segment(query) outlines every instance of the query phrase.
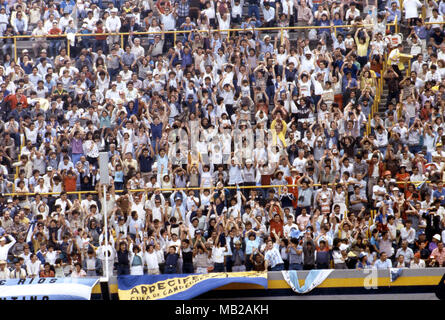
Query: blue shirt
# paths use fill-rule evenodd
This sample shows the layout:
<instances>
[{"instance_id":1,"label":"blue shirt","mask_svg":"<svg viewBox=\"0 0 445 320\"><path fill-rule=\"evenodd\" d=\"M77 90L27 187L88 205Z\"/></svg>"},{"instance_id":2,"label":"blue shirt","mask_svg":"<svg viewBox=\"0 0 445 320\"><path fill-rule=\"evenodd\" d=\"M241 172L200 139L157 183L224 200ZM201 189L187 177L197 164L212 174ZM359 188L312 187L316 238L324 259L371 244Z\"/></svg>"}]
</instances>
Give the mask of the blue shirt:
<instances>
[{"instance_id":1,"label":"blue shirt","mask_svg":"<svg viewBox=\"0 0 445 320\"><path fill-rule=\"evenodd\" d=\"M116 171L115 174L114 180L115 182L119 182L122 183L124 178L124 176L123 171Z\"/></svg>"},{"instance_id":2,"label":"blue shirt","mask_svg":"<svg viewBox=\"0 0 445 320\"><path fill-rule=\"evenodd\" d=\"M428 34L427 30L426 30L425 26L416 26L415 25L414 30L417 36L421 39L426 39ZM441 4L442 6L442 3Z\"/></svg>"},{"instance_id":3,"label":"blue shirt","mask_svg":"<svg viewBox=\"0 0 445 320\"><path fill-rule=\"evenodd\" d=\"M379 269L387 269L392 268L392 265L390 260L388 259L386 259L383 263L380 258L374 263L374 268Z\"/></svg>"},{"instance_id":4,"label":"blue shirt","mask_svg":"<svg viewBox=\"0 0 445 320\"><path fill-rule=\"evenodd\" d=\"M370 240L370 244L373 245L375 245L378 250L379 248L379 247L378 243L374 237L372 236Z\"/></svg>"},{"instance_id":5,"label":"blue shirt","mask_svg":"<svg viewBox=\"0 0 445 320\"><path fill-rule=\"evenodd\" d=\"M266 45L266 43L262 41L260 41L260 49L261 53L265 53L270 52L272 54L274 52L274 48L272 43L270 41L268 45Z\"/></svg>"},{"instance_id":6,"label":"blue shirt","mask_svg":"<svg viewBox=\"0 0 445 320\"><path fill-rule=\"evenodd\" d=\"M445 15L445 2L442 1L439 6L438 11L439 11L439 15Z\"/></svg>"},{"instance_id":7,"label":"blue shirt","mask_svg":"<svg viewBox=\"0 0 445 320\"><path fill-rule=\"evenodd\" d=\"M246 251L245 251L247 255L248 255L252 254L253 248L258 248L259 246L259 237L256 237L255 240L249 240L247 237L245 240L246 247Z\"/></svg>"},{"instance_id":8,"label":"blue shirt","mask_svg":"<svg viewBox=\"0 0 445 320\"><path fill-rule=\"evenodd\" d=\"M157 155L158 169L158 171L161 175L168 174L168 158L166 153L163 158L159 155Z\"/></svg>"},{"instance_id":9,"label":"blue shirt","mask_svg":"<svg viewBox=\"0 0 445 320\"><path fill-rule=\"evenodd\" d=\"M363 263L360 261L359 261L356 266L357 269L369 269L373 266L367 261L364 263Z\"/></svg>"},{"instance_id":10,"label":"blue shirt","mask_svg":"<svg viewBox=\"0 0 445 320\"><path fill-rule=\"evenodd\" d=\"M342 82L342 91L345 92L346 90L347 85L348 87L348 82L349 80L345 77L343 77ZM357 84L357 80L352 77L351 79L351 83L349 85L350 89L351 88L357 87L358 83Z\"/></svg>"},{"instance_id":11,"label":"blue shirt","mask_svg":"<svg viewBox=\"0 0 445 320\"><path fill-rule=\"evenodd\" d=\"M334 26L343 25L344 25L343 21L340 19L334 19L333 22ZM344 31L344 29L342 28L337 28L336 31L337 29L337 33L343 33Z\"/></svg>"},{"instance_id":12,"label":"blue shirt","mask_svg":"<svg viewBox=\"0 0 445 320\"><path fill-rule=\"evenodd\" d=\"M72 0L68 2L67 1L63 1L60 5L60 6L63 10L63 12L69 12L67 13L71 14L76 4L73 0Z\"/></svg>"},{"instance_id":13,"label":"blue shirt","mask_svg":"<svg viewBox=\"0 0 445 320\"><path fill-rule=\"evenodd\" d=\"M443 189L440 191L438 190L434 191L433 195L433 199L435 200L441 197L442 196L444 196L444 200L441 200L441 205L445 205L445 188L441 188Z\"/></svg>"},{"instance_id":14,"label":"blue shirt","mask_svg":"<svg viewBox=\"0 0 445 320\"><path fill-rule=\"evenodd\" d=\"M354 64L353 63L351 67L349 67L346 65L343 69L344 75L343 80L347 79L346 78L346 74L349 72L351 72L351 74L352 78L357 79L358 67ZM341 69L341 66L340 67Z\"/></svg>"},{"instance_id":15,"label":"blue shirt","mask_svg":"<svg viewBox=\"0 0 445 320\"><path fill-rule=\"evenodd\" d=\"M397 22L400 22L401 18L401 11L397 9L394 12L392 9L388 10L389 14L389 15L387 19L387 23L394 22L396 15L397 17Z\"/></svg>"},{"instance_id":16,"label":"blue shirt","mask_svg":"<svg viewBox=\"0 0 445 320\"><path fill-rule=\"evenodd\" d=\"M328 20L322 21L324 20L320 20L319 22L319 26L326 26L329 28L322 28L318 29L318 34L320 34L324 32L324 33L328 33L329 35L330 31L330 21Z\"/></svg>"}]
</instances>

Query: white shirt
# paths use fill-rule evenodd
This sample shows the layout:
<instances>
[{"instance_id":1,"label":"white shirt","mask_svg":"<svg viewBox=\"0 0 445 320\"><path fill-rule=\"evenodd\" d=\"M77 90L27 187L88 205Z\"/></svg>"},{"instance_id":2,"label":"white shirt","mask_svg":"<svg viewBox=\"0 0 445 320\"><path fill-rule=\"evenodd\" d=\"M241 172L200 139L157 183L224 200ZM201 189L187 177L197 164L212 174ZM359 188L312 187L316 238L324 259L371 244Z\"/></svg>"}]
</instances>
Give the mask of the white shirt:
<instances>
[{"instance_id":1,"label":"white shirt","mask_svg":"<svg viewBox=\"0 0 445 320\"><path fill-rule=\"evenodd\" d=\"M429 20L429 22L443 22L443 17L440 15L438 15L437 18L434 18L434 16L431 16ZM441 28L442 25L440 24L432 24L431 27L431 29L437 28Z\"/></svg>"},{"instance_id":2,"label":"white shirt","mask_svg":"<svg viewBox=\"0 0 445 320\"><path fill-rule=\"evenodd\" d=\"M418 13L418 7L419 9L422 5L419 0L404 0L403 5L403 6L405 10L405 19L418 18L419 14Z\"/></svg>"},{"instance_id":3,"label":"white shirt","mask_svg":"<svg viewBox=\"0 0 445 320\"><path fill-rule=\"evenodd\" d=\"M269 7L269 10L263 8L263 16L266 22L272 21L275 17L275 9L273 7Z\"/></svg>"},{"instance_id":4,"label":"white shirt","mask_svg":"<svg viewBox=\"0 0 445 320\"><path fill-rule=\"evenodd\" d=\"M404 226L400 231L401 239L403 240L407 240L409 244L410 244L414 243L416 231L412 228L411 227L408 231Z\"/></svg>"},{"instance_id":5,"label":"white shirt","mask_svg":"<svg viewBox=\"0 0 445 320\"><path fill-rule=\"evenodd\" d=\"M65 211L68 203L70 208L71 206L72 208L72 202L68 199L65 201L61 201L63 200L59 198L59 199L56 200L55 205L59 204L60 205L62 210L60 211L63 213L65 213Z\"/></svg>"},{"instance_id":6,"label":"white shirt","mask_svg":"<svg viewBox=\"0 0 445 320\"><path fill-rule=\"evenodd\" d=\"M226 14L226 18L227 19L223 20L219 13L216 13L219 25L219 29L221 30L225 30L230 29L230 15ZM223 32L224 35L227 32Z\"/></svg>"},{"instance_id":7,"label":"white shirt","mask_svg":"<svg viewBox=\"0 0 445 320\"><path fill-rule=\"evenodd\" d=\"M161 23L165 24L164 25L164 30L168 31L169 30L174 30L175 28L175 22L176 22L174 17L173 14L169 13L171 14L165 15L166 14L161 14Z\"/></svg>"},{"instance_id":8,"label":"white shirt","mask_svg":"<svg viewBox=\"0 0 445 320\"><path fill-rule=\"evenodd\" d=\"M224 247L216 247L214 246L212 250L212 258L215 263L224 263L224 253L226 250L226 248Z\"/></svg>"},{"instance_id":9,"label":"white shirt","mask_svg":"<svg viewBox=\"0 0 445 320\"><path fill-rule=\"evenodd\" d=\"M10 273L9 269L5 266L4 270L0 270L0 280L5 280L10 278Z\"/></svg>"},{"instance_id":10,"label":"white shirt","mask_svg":"<svg viewBox=\"0 0 445 320\"><path fill-rule=\"evenodd\" d=\"M8 237L11 241L10 243L3 245L5 246L0 246L0 260L7 260L7 255L10 248L14 245L16 241L15 238L10 235L8 235Z\"/></svg>"},{"instance_id":11,"label":"white shirt","mask_svg":"<svg viewBox=\"0 0 445 320\"><path fill-rule=\"evenodd\" d=\"M114 18L111 16L109 16L106 20L105 25L106 29L110 32L119 32L119 30L121 26L121 22L119 17L115 16Z\"/></svg>"},{"instance_id":12,"label":"white shirt","mask_svg":"<svg viewBox=\"0 0 445 320\"><path fill-rule=\"evenodd\" d=\"M307 159L305 158L301 159L298 157L296 158L295 158L292 165L300 172L304 172L304 169L306 165Z\"/></svg>"},{"instance_id":13,"label":"white shirt","mask_svg":"<svg viewBox=\"0 0 445 320\"><path fill-rule=\"evenodd\" d=\"M48 251L47 250L47 254L45 256L45 262L47 262L51 264L52 265L54 265L57 258L58 258L59 254L55 251L53 250L52 252Z\"/></svg>"},{"instance_id":14,"label":"white shirt","mask_svg":"<svg viewBox=\"0 0 445 320\"><path fill-rule=\"evenodd\" d=\"M386 190L385 186L380 187L379 185L374 185L373 188L373 192L372 199L374 200L381 201L383 200L383 196L378 196L377 197L376 192L386 192Z\"/></svg>"},{"instance_id":15,"label":"white shirt","mask_svg":"<svg viewBox=\"0 0 445 320\"><path fill-rule=\"evenodd\" d=\"M34 263L30 261L26 266L27 268L28 275L34 275L38 276L40 271L41 263L41 261L37 259Z\"/></svg>"},{"instance_id":16,"label":"white shirt","mask_svg":"<svg viewBox=\"0 0 445 320\"><path fill-rule=\"evenodd\" d=\"M144 257L145 264L146 264L148 269L157 269L159 268L158 257L155 251L151 252L153 253L145 252Z\"/></svg>"},{"instance_id":17,"label":"white shirt","mask_svg":"<svg viewBox=\"0 0 445 320\"><path fill-rule=\"evenodd\" d=\"M425 261L421 259L420 258L418 263L415 263L414 258L410 263L410 268L413 269L422 269L426 267L425 262Z\"/></svg>"}]
</instances>

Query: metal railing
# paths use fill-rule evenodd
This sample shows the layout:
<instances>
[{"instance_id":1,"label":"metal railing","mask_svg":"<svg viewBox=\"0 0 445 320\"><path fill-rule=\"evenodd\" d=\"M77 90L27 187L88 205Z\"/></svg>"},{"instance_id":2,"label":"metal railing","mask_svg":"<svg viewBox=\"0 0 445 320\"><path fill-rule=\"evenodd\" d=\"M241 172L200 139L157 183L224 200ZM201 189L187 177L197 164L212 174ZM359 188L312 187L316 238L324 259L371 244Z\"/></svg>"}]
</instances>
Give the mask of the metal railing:
<instances>
[{"instance_id":1,"label":"metal railing","mask_svg":"<svg viewBox=\"0 0 445 320\"><path fill-rule=\"evenodd\" d=\"M108 36L120 36L120 44L122 48L124 45L124 36L135 35L141 36L144 35L153 35L160 34L158 35L173 34L174 42L176 42L178 33L180 35L188 33L218 33L227 34L227 37L230 37L230 33L235 32L242 32L251 31L255 32L268 31L279 31L280 33L281 42L283 42L284 36L284 31L298 30L325 29L329 29L333 28L336 34L338 28L342 29L344 28L373 27L373 24L360 24L356 25L343 25L321 26L300 26L278 27L257 27L259 28L252 27L244 28L222 29L194 30L175 30L134 32L104 33L95 33L81 34L77 33L73 35L76 37L85 37ZM58 39L60 41L67 41L67 55L70 56L70 41L68 38L68 34L60 34L58 35L17 35L10 37L1 36L0 39L9 39L13 38L14 46L14 58L17 62L17 40L21 39L56 38L65 38L64 40ZM397 31L397 20L393 23L387 23L387 29L394 25Z\"/></svg>"},{"instance_id":2,"label":"metal railing","mask_svg":"<svg viewBox=\"0 0 445 320\"><path fill-rule=\"evenodd\" d=\"M154 191L169 192L182 191L199 190L203 190L210 189L208 190L227 189L260 189L277 188L281 193L281 189L285 187L290 188L294 188L299 186L295 184L288 184L286 185L266 185L244 186L229 185L221 187L193 187L171 188L156 188L134 189L128 189L127 192L138 193L142 192L146 193ZM33 193L16 193L4 193L3 196L34 196L38 194L42 196L61 195L61 192ZM81 195L86 194L98 194L98 190L92 190L90 191L70 191L66 192L68 195L73 194L77 195L81 200ZM403 183L416 185L424 183L430 183L429 179L424 181L396 181L397 184L403 184ZM334 183L328 183L328 186L335 186L343 183L332 182ZM311 186L315 187L319 187L323 184L315 183ZM120 193L124 192L124 190L115 190L116 193Z\"/></svg>"}]
</instances>

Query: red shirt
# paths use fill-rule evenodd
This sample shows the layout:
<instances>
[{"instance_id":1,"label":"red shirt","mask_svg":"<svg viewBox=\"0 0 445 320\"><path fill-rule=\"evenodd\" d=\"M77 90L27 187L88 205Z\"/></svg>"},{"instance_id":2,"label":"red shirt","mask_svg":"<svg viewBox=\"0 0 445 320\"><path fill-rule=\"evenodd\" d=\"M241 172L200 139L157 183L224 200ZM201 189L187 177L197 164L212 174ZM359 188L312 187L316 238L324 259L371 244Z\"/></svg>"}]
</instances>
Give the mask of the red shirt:
<instances>
[{"instance_id":1,"label":"red shirt","mask_svg":"<svg viewBox=\"0 0 445 320\"><path fill-rule=\"evenodd\" d=\"M101 35L99 36L95 36L95 39L98 40L106 40L107 36L105 35ZM97 27L95 33L104 33L104 31L103 27Z\"/></svg>"},{"instance_id":2,"label":"red shirt","mask_svg":"<svg viewBox=\"0 0 445 320\"><path fill-rule=\"evenodd\" d=\"M63 181L64 187L64 191L68 192L72 191L76 191L76 182L77 178L76 176L68 177L70 176L65 176Z\"/></svg>"},{"instance_id":3,"label":"red shirt","mask_svg":"<svg viewBox=\"0 0 445 320\"><path fill-rule=\"evenodd\" d=\"M53 35L57 35L62 33L62 30L61 29L56 27L55 29L54 27L52 28L48 31L48 34Z\"/></svg>"},{"instance_id":4,"label":"red shirt","mask_svg":"<svg viewBox=\"0 0 445 320\"><path fill-rule=\"evenodd\" d=\"M5 99L6 102L7 100L10 104L11 111L12 110L14 110L19 102L22 103L23 108L27 108L28 107L27 100L26 96L22 94L20 99L18 99L16 94L10 94L12 95L8 95Z\"/></svg>"},{"instance_id":5,"label":"red shirt","mask_svg":"<svg viewBox=\"0 0 445 320\"><path fill-rule=\"evenodd\" d=\"M274 229L276 233L279 237L281 237L283 236L283 222L280 217L280 221L278 222L276 222L273 218L270 222L270 228L271 234Z\"/></svg>"},{"instance_id":6,"label":"red shirt","mask_svg":"<svg viewBox=\"0 0 445 320\"><path fill-rule=\"evenodd\" d=\"M43 271L40 271L39 277L42 278L51 277L55 277L55 275L54 271L50 270L49 273L45 273L47 272L45 270L41 270Z\"/></svg>"},{"instance_id":7,"label":"red shirt","mask_svg":"<svg viewBox=\"0 0 445 320\"><path fill-rule=\"evenodd\" d=\"M405 185L405 183L398 181L409 181L410 175L410 174L406 172L404 173L397 173L396 176L397 183L399 188L400 188L404 189Z\"/></svg>"}]
</instances>

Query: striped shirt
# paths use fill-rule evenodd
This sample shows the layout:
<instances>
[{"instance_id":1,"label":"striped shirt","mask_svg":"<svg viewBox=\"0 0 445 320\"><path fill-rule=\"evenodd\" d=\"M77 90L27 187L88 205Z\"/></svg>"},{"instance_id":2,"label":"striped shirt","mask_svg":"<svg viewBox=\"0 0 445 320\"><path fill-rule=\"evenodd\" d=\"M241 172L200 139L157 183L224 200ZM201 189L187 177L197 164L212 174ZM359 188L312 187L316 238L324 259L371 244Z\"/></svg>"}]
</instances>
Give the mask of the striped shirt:
<instances>
[{"instance_id":1,"label":"striped shirt","mask_svg":"<svg viewBox=\"0 0 445 320\"><path fill-rule=\"evenodd\" d=\"M269 250L265 253L265 260L267 260L269 265L271 266L271 268L275 267L276 265L284 263L282 259L281 255L279 251L275 246L273 249Z\"/></svg>"}]
</instances>

